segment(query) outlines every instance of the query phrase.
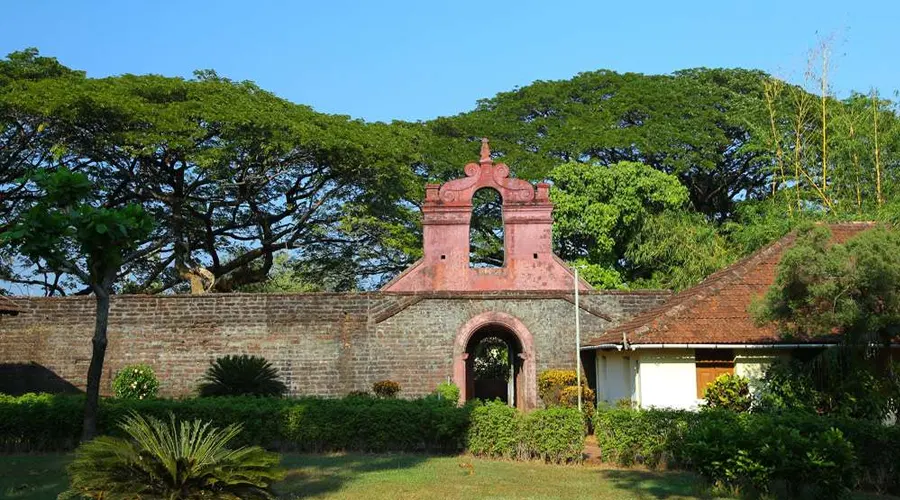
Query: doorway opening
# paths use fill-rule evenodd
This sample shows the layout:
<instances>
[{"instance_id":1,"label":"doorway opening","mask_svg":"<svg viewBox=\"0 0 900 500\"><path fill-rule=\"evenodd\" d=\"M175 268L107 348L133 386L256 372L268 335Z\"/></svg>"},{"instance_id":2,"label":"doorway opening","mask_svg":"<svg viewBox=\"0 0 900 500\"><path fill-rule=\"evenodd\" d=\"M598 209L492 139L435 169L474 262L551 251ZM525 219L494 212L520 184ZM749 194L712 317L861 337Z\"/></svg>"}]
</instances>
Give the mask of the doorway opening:
<instances>
[{"instance_id":1,"label":"doorway opening","mask_svg":"<svg viewBox=\"0 0 900 500\"><path fill-rule=\"evenodd\" d=\"M500 400L514 407L523 407L522 378L524 360L522 344L514 332L502 325L490 324L481 327L472 334L466 346L466 399Z\"/></svg>"}]
</instances>

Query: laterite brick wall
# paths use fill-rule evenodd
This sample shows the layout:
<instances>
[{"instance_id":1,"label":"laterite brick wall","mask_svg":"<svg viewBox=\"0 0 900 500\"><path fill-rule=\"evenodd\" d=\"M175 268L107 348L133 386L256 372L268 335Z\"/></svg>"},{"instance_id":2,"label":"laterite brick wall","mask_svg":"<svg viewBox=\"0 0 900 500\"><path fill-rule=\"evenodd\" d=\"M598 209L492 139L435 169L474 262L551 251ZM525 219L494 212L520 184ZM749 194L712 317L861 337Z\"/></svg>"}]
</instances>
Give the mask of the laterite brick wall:
<instances>
[{"instance_id":1,"label":"laterite brick wall","mask_svg":"<svg viewBox=\"0 0 900 500\"><path fill-rule=\"evenodd\" d=\"M111 377L125 365L142 361L154 367L161 382L161 393L172 397L192 394L210 361L224 354L254 354L264 356L279 368L292 395L339 396L353 390L368 390L376 380L391 379L401 383L403 397L425 395L452 373L452 346L462 324L484 311L502 311L523 321L534 337L537 369L574 367L573 305L570 297L554 292L372 293L252 294L221 294L197 296L116 296L112 299L108 345L102 388L108 394ZM0 318L0 379L0 389L13 386L21 390L40 389L45 382L83 390L90 357L95 305L92 296L58 298L14 298L23 311L17 316ZM668 298L668 292L586 292L583 296L583 335L585 339Z\"/></svg>"}]
</instances>

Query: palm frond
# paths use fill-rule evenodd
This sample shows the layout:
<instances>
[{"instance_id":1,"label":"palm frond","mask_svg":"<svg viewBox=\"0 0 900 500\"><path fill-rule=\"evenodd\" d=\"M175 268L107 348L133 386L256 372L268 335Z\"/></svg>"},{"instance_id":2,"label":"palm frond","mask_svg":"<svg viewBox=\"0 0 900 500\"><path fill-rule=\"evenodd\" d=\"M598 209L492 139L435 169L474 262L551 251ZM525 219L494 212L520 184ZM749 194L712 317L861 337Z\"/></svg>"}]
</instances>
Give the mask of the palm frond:
<instances>
[{"instance_id":1,"label":"palm frond","mask_svg":"<svg viewBox=\"0 0 900 500\"><path fill-rule=\"evenodd\" d=\"M257 447L228 448L228 443L240 433L242 426L234 425L223 428L212 427L209 423L198 420L178 422L171 413L168 422L132 413L119 424L129 438L100 437L79 447L74 462L69 466L70 488L62 498L77 498L82 497L111 500L129 500L143 498L189 499L200 498L273 499L270 485L284 476L277 468L279 456Z\"/></svg>"}]
</instances>

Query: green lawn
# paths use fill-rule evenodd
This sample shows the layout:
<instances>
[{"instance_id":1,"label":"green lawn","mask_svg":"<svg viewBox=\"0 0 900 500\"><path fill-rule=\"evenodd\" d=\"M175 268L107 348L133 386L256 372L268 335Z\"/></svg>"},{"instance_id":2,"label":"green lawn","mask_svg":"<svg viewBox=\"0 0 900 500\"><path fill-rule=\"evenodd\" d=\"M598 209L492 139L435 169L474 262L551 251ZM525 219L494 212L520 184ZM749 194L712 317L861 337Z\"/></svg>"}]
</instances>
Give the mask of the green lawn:
<instances>
[{"instance_id":1,"label":"green lawn","mask_svg":"<svg viewBox=\"0 0 900 500\"><path fill-rule=\"evenodd\" d=\"M288 473L286 480L276 486L280 498L352 499L359 498L392 499L436 499L443 500L480 498L583 499L679 499L704 498L700 483L695 475L679 472L651 472L636 470L615 470L586 466L561 466L473 459L469 457L433 457L418 455L305 455L287 454L282 462ZM0 455L0 498L24 500L53 499L65 486L64 468L70 455Z\"/></svg>"},{"instance_id":2,"label":"green lawn","mask_svg":"<svg viewBox=\"0 0 900 500\"><path fill-rule=\"evenodd\" d=\"M280 499L300 498L336 499L347 498L406 499L537 498L597 498L601 499L662 498L672 499L696 498L696 478L688 473L605 470L586 466L563 466L483 460L466 457L433 457L407 454L389 455L297 455L287 454L282 462L288 473L287 479L276 486ZM0 456L0 498L24 500L52 499L65 488L64 468L70 455L14 455Z\"/></svg>"}]
</instances>

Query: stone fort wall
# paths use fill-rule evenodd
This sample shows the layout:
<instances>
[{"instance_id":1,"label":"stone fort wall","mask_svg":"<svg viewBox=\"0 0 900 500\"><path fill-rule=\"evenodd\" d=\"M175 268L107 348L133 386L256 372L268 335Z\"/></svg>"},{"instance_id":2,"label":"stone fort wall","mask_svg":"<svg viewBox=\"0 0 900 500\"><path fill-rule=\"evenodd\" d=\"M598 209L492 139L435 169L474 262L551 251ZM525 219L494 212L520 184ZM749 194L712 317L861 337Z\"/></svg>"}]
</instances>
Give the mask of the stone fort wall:
<instances>
[{"instance_id":1,"label":"stone fort wall","mask_svg":"<svg viewBox=\"0 0 900 500\"><path fill-rule=\"evenodd\" d=\"M462 325L475 316L488 311L502 312L520 319L533 335L537 370L574 367L574 310L571 294L541 291L537 292L321 293L299 294L226 294L171 296L120 295L112 298L108 335L109 342L100 391L109 395L112 376L126 364L141 362L152 365L160 379L162 396L186 396L194 392L210 361L225 354L251 354L264 356L279 368L291 395L340 396L354 390L370 390L373 381L388 379L400 382L404 398L427 394L453 374L453 343ZM18 316L0 318L0 378L0 388L14 386L21 390L38 390L51 383L83 391L90 358L95 306L93 297L15 298L22 311ZM582 296L582 336L587 339L622 321L667 299L670 292L654 291L627 292L587 291Z\"/></svg>"}]
</instances>

